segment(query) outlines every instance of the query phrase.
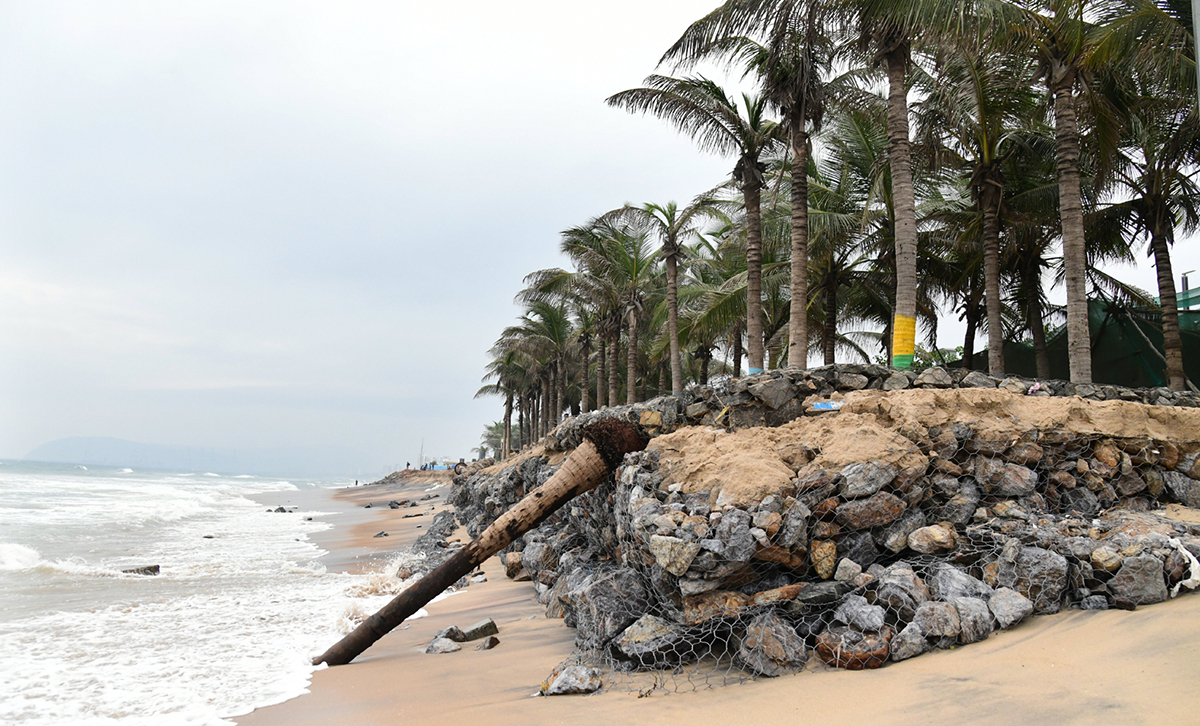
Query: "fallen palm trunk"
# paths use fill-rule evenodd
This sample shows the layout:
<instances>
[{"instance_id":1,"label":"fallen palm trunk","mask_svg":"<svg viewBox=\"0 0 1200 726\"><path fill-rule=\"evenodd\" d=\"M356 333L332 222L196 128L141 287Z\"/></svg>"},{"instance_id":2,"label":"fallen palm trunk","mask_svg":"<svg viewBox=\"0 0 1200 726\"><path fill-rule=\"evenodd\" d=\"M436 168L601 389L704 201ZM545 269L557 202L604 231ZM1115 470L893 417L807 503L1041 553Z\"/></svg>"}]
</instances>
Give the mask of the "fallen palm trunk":
<instances>
[{"instance_id":1,"label":"fallen palm trunk","mask_svg":"<svg viewBox=\"0 0 1200 726\"><path fill-rule=\"evenodd\" d=\"M451 585L525 532L534 527L569 500L596 487L620 464L625 454L646 448L647 438L637 426L614 419L601 419L583 430L583 441L566 459L560 468L546 483L529 494L499 518L476 539L399 595L320 656L313 660L314 664L340 665L348 663Z\"/></svg>"}]
</instances>

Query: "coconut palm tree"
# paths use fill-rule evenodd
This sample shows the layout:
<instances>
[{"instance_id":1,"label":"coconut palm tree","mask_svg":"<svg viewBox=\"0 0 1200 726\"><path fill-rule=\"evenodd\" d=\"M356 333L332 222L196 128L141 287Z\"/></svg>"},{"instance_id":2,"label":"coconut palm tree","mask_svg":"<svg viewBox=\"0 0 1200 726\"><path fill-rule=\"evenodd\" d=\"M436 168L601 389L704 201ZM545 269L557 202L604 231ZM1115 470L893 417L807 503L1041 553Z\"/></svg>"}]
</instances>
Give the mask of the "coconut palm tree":
<instances>
[{"instance_id":1,"label":"coconut palm tree","mask_svg":"<svg viewBox=\"0 0 1200 726\"><path fill-rule=\"evenodd\" d=\"M607 103L633 112L650 113L666 120L694 139L702 150L737 156L733 177L739 184L745 205L747 225L747 308L746 321L750 373L763 370L764 356L762 317L762 279L761 194L763 183L763 166L759 157L779 144L782 128L766 117L766 100L758 96L742 95L745 115L720 86L703 76L681 78L653 75L645 79L645 86L621 92L608 98Z\"/></svg>"}]
</instances>

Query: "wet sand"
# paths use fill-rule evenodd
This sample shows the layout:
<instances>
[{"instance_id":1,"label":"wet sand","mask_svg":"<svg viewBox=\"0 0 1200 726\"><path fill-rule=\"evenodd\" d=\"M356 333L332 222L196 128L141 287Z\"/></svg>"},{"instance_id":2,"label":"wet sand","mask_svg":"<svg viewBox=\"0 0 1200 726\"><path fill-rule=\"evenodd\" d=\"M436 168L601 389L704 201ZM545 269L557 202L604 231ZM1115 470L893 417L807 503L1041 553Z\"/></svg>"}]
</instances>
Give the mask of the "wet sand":
<instances>
[{"instance_id":1,"label":"wet sand","mask_svg":"<svg viewBox=\"0 0 1200 726\"><path fill-rule=\"evenodd\" d=\"M500 561L493 557L482 566L489 580L427 607L429 614L389 634L351 664L315 672L310 694L235 719L242 726L271 726L348 723L364 726L401 723L567 724L686 723L696 720L720 723L827 723L924 724L1191 724L1200 723L1200 593L1185 593L1178 599L1132 611L1070 612L1032 618L983 642L925 655L874 671L850 672L825 668L813 657L804 673L687 693L654 693L643 699L637 693L614 690L587 696L531 697L554 666L571 655L574 633L559 620L548 620L534 599L532 584L507 581ZM421 509L386 510L386 501L432 485L400 487L394 492L341 490L334 497L356 507L347 532L333 531L321 546L337 545L374 559L416 536L431 518L398 518ZM429 656L422 652L437 630L450 625L466 627L488 616L498 622L500 645L492 651L474 651L472 642L456 653ZM384 509L361 509L367 501L383 501ZM371 535L386 528L393 536L372 540ZM438 510L448 487L439 488Z\"/></svg>"}]
</instances>

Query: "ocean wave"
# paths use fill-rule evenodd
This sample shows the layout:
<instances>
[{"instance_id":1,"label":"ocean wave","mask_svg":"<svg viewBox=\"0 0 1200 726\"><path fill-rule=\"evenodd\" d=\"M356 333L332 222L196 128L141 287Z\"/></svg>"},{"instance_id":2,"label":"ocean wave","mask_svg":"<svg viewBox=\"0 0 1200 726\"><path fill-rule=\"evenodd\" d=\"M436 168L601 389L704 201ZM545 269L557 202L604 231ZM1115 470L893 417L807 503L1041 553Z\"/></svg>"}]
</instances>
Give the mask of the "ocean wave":
<instances>
[{"instance_id":1,"label":"ocean wave","mask_svg":"<svg viewBox=\"0 0 1200 726\"><path fill-rule=\"evenodd\" d=\"M118 473L133 473L133 470L129 468L123 468L119 470L118 469Z\"/></svg>"},{"instance_id":2,"label":"ocean wave","mask_svg":"<svg viewBox=\"0 0 1200 726\"><path fill-rule=\"evenodd\" d=\"M41 560L41 555L34 549L23 545L12 543L0 543L0 571L12 571L28 569L38 564Z\"/></svg>"}]
</instances>

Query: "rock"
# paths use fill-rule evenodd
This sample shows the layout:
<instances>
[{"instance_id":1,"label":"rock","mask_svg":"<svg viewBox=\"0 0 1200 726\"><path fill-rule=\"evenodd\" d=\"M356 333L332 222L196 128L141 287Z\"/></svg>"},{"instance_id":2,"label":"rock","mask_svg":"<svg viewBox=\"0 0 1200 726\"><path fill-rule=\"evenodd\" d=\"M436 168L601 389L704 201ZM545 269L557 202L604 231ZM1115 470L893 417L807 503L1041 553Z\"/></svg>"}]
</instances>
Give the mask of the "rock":
<instances>
[{"instance_id":1,"label":"rock","mask_svg":"<svg viewBox=\"0 0 1200 726\"><path fill-rule=\"evenodd\" d=\"M826 540L813 540L810 547L810 558L818 577L823 580L828 580L834 575L837 558L837 548L834 542Z\"/></svg>"},{"instance_id":2,"label":"rock","mask_svg":"<svg viewBox=\"0 0 1200 726\"><path fill-rule=\"evenodd\" d=\"M868 496L874 494L895 479L898 472L894 467L870 462L861 462L848 465L841 470L840 477L839 494L848 499L854 499Z\"/></svg>"},{"instance_id":3,"label":"rock","mask_svg":"<svg viewBox=\"0 0 1200 726\"><path fill-rule=\"evenodd\" d=\"M474 624L462 632L463 641L472 641L489 636L498 634L498 627L492 618L487 618Z\"/></svg>"},{"instance_id":4,"label":"rock","mask_svg":"<svg viewBox=\"0 0 1200 726\"><path fill-rule=\"evenodd\" d=\"M750 534L751 522L751 516L746 512L740 509L734 508L724 512L716 529L715 535L722 543L722 553L728 560L736 562L747 562L752 558L757 548L757 543L754 537Z\"/></svg>"},{"instance_id":5,"label":"rock","mask_svg":"<svg viewBox=\"0 0 1200 726\"><path fill-rule=\"evenodd\" d=\"M1120 462L1120 452L1114 444L1109 440L1098 445L1095 449L1094 456L1096 460L1111 468L1115 468L1119 466Z\"/></svg>"},{"instance_id":6,"label":"rock","mask_svg":"<svg viewBox=\"0 0 1200 726\"><path fill-rule=\"evenodd\" d=\"M830 666L855 670L880 668L890 655L891 628L885 627L877 633L862 633L845 626L833 626L816 638L816 650L819 657Z\"/></svg>"},{"instance_id":7,"label":"rock","mask_svg":"<svg viewBox=\"0 0 1200 726\"><path fill-rule=\"evenodd\" d=\"M1022 395L1026 394L1027 388L1025 384L1019 379L1012 377L1006 377L998 386L999 389Z\"/></svg>"},{"instance_id":8,"label":"rock","mask_svg":"<svg viewBox=\"0 0 1200 726\"><path fill-rule=\"evenodd\" d=\"M1167 471L1162 474L1164 485L1171 495L1186 506L1194 508L1200 508L1200 481L1178 472L1172 471ZM1200 458L1197 458L1197 465L1200 466Z\"/></svg>"},{"instance_id":9,"label":"rock","mask_svg":"<svg viewBox=\"0 0 1200 726\"><path fill-rule=\"evenodd\" d=\"M832 581L807 584L794 598L792 602L798 607L808 605L825 604L836 602L853 588L850 584Z\"/></svg>"},{"instance_id":10,"label":"rock","mask_svg":"<svg viewBox=\"0 0 1200 726\"><path fill-rule=\"evenodd\" d=\"M615 649L628 658L646 666L660 665L670 661L678 660L680 655L677 651L677 646L684 642L685 632L680 626L653 615L646 614L627 628L614 642Z\"/></svg>"},{"instance_id":11,"label":"rock","mask_svg":"<svg viewBox=\"0 0 1200 726\"><path fill-rule=\"evenodd\" d=\"M988 607L997 623L1001 629L1006 629L1021 621L1033 613L1033 603L1027 598L1011 588L1005 587L999 587L988 601Z\"/></svg>"},{"instance_id":12,"label":"rock","mask_svg":"<svg viewBox=\"0 0 1200 726\"><path fill-rule=\"evenodd\" d=\"M390 535L385 531L381 531L372 536L374 537L372 538L378 538L387 537Z\"/></svg>"},{"instance_id":13,"label":"rock","mask_svg":"<svg viewBox=\"0 0 1200 726\"><path fill-rule=\"evenodd\" d=\"M1060 509L1064 514L1074 513L1079 516L1087 518L1093 517L1100 511L1100 504L1095 494L1085 488L1080 487L1069 489L1061 493L1061 500Z\"/></svg>"},{"instance_id":14,"label":"rock","mask_svg":"<svg viewBox=\"0 0 1200 726\"><path fill-rule=\"evenodd\" d=\"M424 652L428 654L442 654L454 652L461 650L461 646L457 643L447 638L441 637L434 639L427 647Z\"/></svg>"},{"instance_id":15,"label":"rock","mask_svg":"<svg viewBox=\"0 0 1200 726\"><path fill-rule=\"evenodd\" d=\"M996 388L997 382L988 375L978 371L972 371L964 377L959 386L963 388Z\"/></svg>"},{"instance_id":16,"label":"rock","mask_svg":"<svg viewBox=\"0 0 1200 726\"><path fill-rule=\"evenodd\" d=\"M481 651L493 649L500 644L500 640L494 636L488 636L481 641L475 648L476 651Z\"/></svg>"},{"instance_id":17,"label":"rock","mask_svg":"<svg viewBox=\"0 0 1200 726\"><path fill-rule=\"evenodd\" d=\"M1081 599L1079 606L1081 610L1105 610L1109 609L1108 599L1103 595L1090 595Z\"/></svg>"},{"instance_id":18,"label":"rock","mask_svg":"<svg viewBox=\"0 0 1200 726\"><path fill-rule=\"evenodd\" d=\"M907 538L908 547L921 554L933 554L953 550L956 544L955 532L940 525L931 525L913 531Z\"/></svg>"},{"instance_id":19,"label":"rock","mask_svg":"<svg viewBox=\"0 0 1200 726\"><path fill-rule=\"evenodd\" d=\"M910 623L891 640L890 647L890 656L892 661L897 662L923 654L929 650L928 640L918 624Z\"/></svg>"},{"instance_id":20,"label":"rock","mask_svg":"<svg viewBox=\"0 0 1200 726\"><path fill-rule=\"evenodd\" d=\"M900 517L906 508L904 501L892 494L885 492L878 492L867 498L849 501L838 506L835 515L837 522L848 529L867 529L884 525L894 521Z\"/></svg>"},{"instance_id":21,"label":"rock","mask_svg":"<svg viewBox=\"0 0 1200 726\"><path fill-rule=\"evenodd\" d=\"M953 380L949 373L942 367L935 366L927 369L920 374L914 384L921 387L947 388L953 385Z\"/></svg>"},{"instance_id":22,"label":"rock","mask_svg":"<svg viewBox=\"0 0 1200 726\"><path fill-rule=\"evenodd\" d=\"M992 596L994 590L986 584L950 564L943 562L939 562L934 565L931 576L927 580L930 591L933 597L946 602L955 597L974 597L986 600ZM927 627L926 632L931 634Z\"/></svg>"},{"instance_id":23,"label":"rock","mask_svg":"<svg viewBox=\"0 0 1200 726\"><path fill-rule=\"evenodd\" d=\"M652 535L648 548L658 565L668 572L676 576L683 576L700 550L700 545L694 542L688 542L675 537Z\"/></svg>"},{"instance_id":24,"label":"rock","mask_svg":"<svg viewBox=\"0 0 1200 726\"><path fill-rule=\"evenodd\" d=\"M1013 541L1001 552L997 579L998 585L1012 588L1032 601L1036 614L1051 614L1059 611L1063 595L1067 588L1068 565L1066 559L1058 553L1036 547L1019 547Z\"/></svg>"},{"instance_id":25,"label":"rock","mask_svg":"<svg viewBox=\"0 0 1200 726\"><path fill-rule=\"evenodd\" d=\"M714 591L684 598L683 603L683 613L685 624L694 625L717 618L735 617L741 615L750 604L750 597L740 592L732 591Z\"/></svg>"},{"instance_id":26,"label":"rock","mask_svg":"<svg viewBox=\"0 0 1200 726\"><path fill-rule=\"evenodd\" d=\"M796 583L789 585L758 592L751 596L750 607L758 607L777 602L782 602L795 599L800 593L804 589L808 586L808 583Z\"/></svg>"},{"instance_id":27,"label":"rock","mask_svg":"<svg viewBox=\"0 0 1200 726\"><path fill-rule=\"evenodd\" d=\"M957 608L952 603L944 602L927 602L920 605L917 609L912 624L916 624L926 636L937 638L957 638L961 630L961 623Z\"/></svg>"},{"instance_id":28,"label":"rock","mask_svg":"<svg viewBox=\"0 0 1200 726\"><path fill-rule=\"evenodd\" d=\"M985 639L992 633L992 614L989 609L988 602L982 599L970 597L955 597L952 602L958 613L960 624L959 642L966 644L977 642Z\"/></svg>"},{"instance_id":29,"label":"rock","mask_svg":"<svg viewBox=\"0 0 1200 726\"><path fill-rule=\"evenodd\" d=\"M526 545L521 554L521 562L525 569L533 573L546 569L555 569L559 557L555 550L549 543L541 542L533 542Z\"/></svg>"},{"instance_id":30,"label":"rock","mask_svg":"<svg viewBox=\"0 0 1200 726\"><path fill-rule=\"evenodd\" d=\"M566 610L566 614L576 625L576 645L582 650L596 650L605 646L616 636L645 613L649 607L649 597L641 578L636 572L627 568L615 568L582 574L578 577L573 573L564 593L559 598Z\"/></svg>"},{"instance_id":31,"label":"rock","mask_svg":"<svg viewBox=\"0 0 1200 726\"><path fill-rule=\"evenodd\" d=\"M871 533L867 531L859 531L844 535L835 540L839 559L848 558L864 566L871 566L879 557L879 553L875 545L874 539Z\"/></svg>"},{"instance_id":32,"label":"rock","mask_svg":"<svg viewBox=\"0 0 1200 726\"><path fill-rule=\"evenodd\" d=\"M844 558L838 563L834 577L835 580L843 582L852 582L862 571L862 567L849 558Z\"/></svg>"},{"instance_id":33,"label":"rock","mask_svg":"<svg viewBox=\"0 0 1200 726\"><path fill-rule=\"evenodd\" d=\"M435 636L434 640L441 639L447 639L458 643L465 642L467 639L461 630L456 626L449 626L438 631Z\"/></svg>"},{"instance_id":34,"label":"rock","mask_svg":"<svg viewBox=\"0 0 1200 726\"><path fill-rule=\"evenodd\" d=\"M273 510L274 513L287 513L287 509L284 506L280 506Z\"/></svg>"},{"instance_id":35,"label":"rock","mask_svg":"<svg viewBox=\"0 0 1200 726\"><path fill-rule=\"evenodd\" d=\"M598 669L577 665L563 667L559 665L541 685L540 692L543 696L565 695L591 693L600 689L603 684L601 673Z\"/></svg>"},{"instance_id":36,"label":"rock","mask_svg":"<svg viewBox=\"0 0 1200 726\"><path fill-rule=\"evenodd\" d=\"M769 380L750 386L747 392L765 403L770 409L774 410L779 408L796 396L796 390L785 377Z\"/></svg>"},{"instance_id":37,"label":"rock","mask_svg":"<svg viewBox=\"0 0 1200 726\"><path fill-rule=\"evenodd\" d=\"M885 614L883 608L869 603L865 598L859 595L848 595L844 601L834 613L834 619L852 627L862 632L878 632L884 625Z\"/></svg>"},{"instance_id":38,"label":"rock","mask_svg":"<svg viewBox=\"0 0 1200 726\"><path fill-rule=\"evenodd\" d=\"M772 612L767 612L755 618L747 627L738 651L738 660L750 671L763 676L774 677L803 668L807 660L807 651L804 641L789 624Z\"/></svg>"},{"instance_id":39,"label":"rock","mask_svg":"<svg viewBox=\"0 0 1200 726\"><path fill-rule=\"evenodd\" d=\"M1006 461L1026 466L1036 464L1041 461L1044 455L1044 450L1039 446L1031 442L1019 441L1011 446L1002 456Z\"/></svg>"},{"instance_id":40,"label":"rock","mask_svg":"<svg viewBox=\"0 0 1200 726\"><path fill-rule=\"evenodd\" d=\"M477 575L470 578L469 582L473 584L479 584L487 582L486 576L482 575Z\"/></svg>"},{"instance_id":41,"label":"rock","mask_svg":"<svg viewBox=\"0 0 1200 726\"><path fill-rule=\"evenodd\" d=\"M1092 566L1110 573L1116 573L1121 567L1123 558L1117 551L1107 546L1101 546L1092 551L1089 558Z\"/></svg>"},{"instance_id":42,"label":"rock","mask_svg":"<svg viewBox=\"0 0 1200 726\"><path fill-rule=\"evenodd\" d=\"M807 522L812 513L803 503L796 501L783 513L783 518L777 533L776 542L783 547L803 552L807 550Z\"/></svg>"},{"instance_id":43,"label":"rock","mask_svg":"<svg viewBox=\"0 0 1200 726\"><path fill-rule=\"evenodd\" d=\"M887 525L877 532L875 538L878 545L894 553L901 552L908 544L908 538L911 533L924 526L926 521L924 512L915 507L909 507L897 520Z\"/></svg>"},{"instance_id":44,"label":"rock","mask_svg":"<svg viewBox=\"0 0 1200 726\"><path fill-rule=\"evenodd\" d=\"M979 457L975 459L974 471L975 478L985 493L994 496L1016 497L1031 494L1036 490L1037 474L1026 467L993 459Z\"/></svg>"},{"instance_id":45,"label":"rock","mask_svg":"<svg viewBox=\"0 0 1200 726\"><path fill-rule=\"evenodd\" d=\"M1146 554L1133 557L1126 557L1119 571L1108 583L1108 588L1115 602L1119 604L1123 601L1134 606L1161 602L1167 599L1167 591L1165 582L1163 565L1156 557Z\"/></svg>"},{"instance_id":46,"label":"rock","mask_svg":"<svg viewBox=\"0 0 1200 726\"><path fill-rule=\"evenodd\" d=\"M819 521L813 524L812 533L813 539L832 539L838 536L842 533L842 527L834 522Z\"/></svg>"},{"instance_id":47,"label":"rock","mask_svg":"<svg viewBox=\"0 0 1200 726\"><path fill-rule=\"evenodd\" d=\"M123 573L144 576L156 576L160 574L160 565L156 564L125 569L120 570Z\"/></svg>"},{"instance_id":48,"label":"rock","mask_svg":"<svg viewBox=\"0 0 1200 726\"><path fill-rule=\"evenodd\" d=\"M767 537L773 537L778 531L782 522L782 518L779 513L771 511L758 511L753 517L753 523L754 527L763 531Z\"/></svg>"}]
</instances>

